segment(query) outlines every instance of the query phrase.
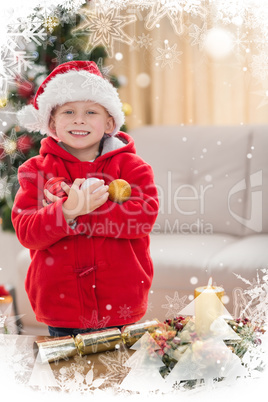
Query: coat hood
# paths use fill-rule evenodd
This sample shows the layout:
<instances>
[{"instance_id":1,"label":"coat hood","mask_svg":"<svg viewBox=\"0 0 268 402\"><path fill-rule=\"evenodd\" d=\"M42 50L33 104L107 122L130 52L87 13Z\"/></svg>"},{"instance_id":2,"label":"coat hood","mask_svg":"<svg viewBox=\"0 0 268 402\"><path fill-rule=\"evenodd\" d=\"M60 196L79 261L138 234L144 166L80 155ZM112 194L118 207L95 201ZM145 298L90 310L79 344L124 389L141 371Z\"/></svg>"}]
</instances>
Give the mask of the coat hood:
<instances>
[{"instance_id":1,"label":"coat hood","mask_svg":"<svg viewBox=\"0 0 268 402\"><path fill-rule=\"evenodd\" d=\"M104 139L103 148L101 154L94 162L101 161L118 153L127 152L136 154L136 151L133 139L127 134L123 132L119 132L116 136L105 136ZM48 137L41 140L40 154L44 157L49 154L57 156L62 158L70 162L76 162L79 160L74 156L72 155L60 145L57 140L51 137Z\"/></svg>"}]
</instances>

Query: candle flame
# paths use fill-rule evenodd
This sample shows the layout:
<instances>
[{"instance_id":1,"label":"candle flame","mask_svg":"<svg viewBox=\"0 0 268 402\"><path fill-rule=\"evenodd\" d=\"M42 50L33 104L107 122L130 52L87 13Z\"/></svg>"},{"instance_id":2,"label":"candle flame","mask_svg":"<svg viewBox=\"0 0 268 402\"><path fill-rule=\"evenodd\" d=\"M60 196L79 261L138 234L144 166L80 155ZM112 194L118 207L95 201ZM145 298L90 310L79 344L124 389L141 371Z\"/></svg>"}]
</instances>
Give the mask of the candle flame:
<instances>
[{"instance_id":1,"label":"candle flame","mask_svg":"<svg viewBox=\"0 0 268 402\"><path fill-rule=\"evenodd\" d=\"M210 277L208 283L208 287L211 287L212 285L212 277Z\"/></svg>"}]
</instances>

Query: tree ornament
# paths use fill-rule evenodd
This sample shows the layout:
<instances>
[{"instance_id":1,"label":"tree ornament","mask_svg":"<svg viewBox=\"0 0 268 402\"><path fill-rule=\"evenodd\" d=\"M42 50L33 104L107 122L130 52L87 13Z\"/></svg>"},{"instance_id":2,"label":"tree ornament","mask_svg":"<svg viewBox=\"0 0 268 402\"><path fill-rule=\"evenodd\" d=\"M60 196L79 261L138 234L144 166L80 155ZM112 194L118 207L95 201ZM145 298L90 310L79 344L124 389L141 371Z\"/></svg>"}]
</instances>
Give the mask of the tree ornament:
<instances>
[{"instance_id":1,"label":"tree ornament","mask_svg":"<svg viewBox=\"0 0 268 402\"><path fill-rule=\"evenodd\" d=\"M72 185L72 182L66 178L64 177L52 177L45 183L44 190L46 189L47 190L52 194L57 196L61 198L66 196L67 195L65 191L62 189L61 184L63 182L64 182L70 186ZM48 204L50 204L53 202L47 198L45 194L44 195L45 199Z\"/></svg>"},{"instance_id":2,"label":"tree ornament","mask_svg":"<svg viewBox=\"0 0 268 402\"><path fill-rule=\"evenodd\" d=\"M125 116L127 116L131 115L132 111L132 109L131 105L127 103L123 103L122 107L123 113L124 111Z\"/></svg>"},{"instance_id":3,"label":"tree ornament","mask_svg":"<svg viewBox=\"0 0 268 402\"><path fill-rule=\"evenodd\" d=\"M85 189L89 187L93 184L99 181L100 181L100 179L92 177L87 179L82 183L81 188L81 189ZM94 193L99 190L99 188L95 190L92 192ZM104 185L100 186L101 187Z\"/></svg>"},{"instance_id":4,"label":"tree ornament","mask_svg":"<svg viewBox=\"0 0 268 402\"><path fill-rule=\"evenodd\" d=\"M131 187L128 182L122 179L116 179L110 183L108 190L109 195L109 199L114 202L121 203L125 202L126 201L130 198L131 194Z\"/></svg>"},{"instance_id":5,"label":"tree ornament","mask_svg":"<svg viewBox=\"0 0 268 402\"><path fill-rule=\"evenodd\" d=\"M3 148L6 155L12 155L16 152L17 148L17 142L14 140L10 139L6 139L3 145Z\"/></svg>"},{"instance_id":6,"label":"tree ornament","mask_svg":"<svg viewBox=\"0 0 268 402\"><path fill-rule=\"evenodd\" d=\"M25 81L21 82L17 82L17 91L19 96L26 99L34 95L34 84L28 81Z\"/></svg>"},{"instance_id":7,"label":"tree ornament","mask_svg":"<svg viewBox=\"0 0 268 402\"><path fill-rule=\"evenodd\" d=\"M30 136L26 134L19 137L17 141L17 149L23 153L24 155L28 153L28 151L32 148L33 144L33 140Z\"/></svg>"},{"instance_id":8,"label":"tree ornament","mask_svg":"<svg viewBox=\"0 0 268 402\"><path fill-rule=\"evenodd\" d=\"M0 98L0 108L2 108L6 107L6 106L8 102L7 98Z\"/></svg>"}]
</instances>

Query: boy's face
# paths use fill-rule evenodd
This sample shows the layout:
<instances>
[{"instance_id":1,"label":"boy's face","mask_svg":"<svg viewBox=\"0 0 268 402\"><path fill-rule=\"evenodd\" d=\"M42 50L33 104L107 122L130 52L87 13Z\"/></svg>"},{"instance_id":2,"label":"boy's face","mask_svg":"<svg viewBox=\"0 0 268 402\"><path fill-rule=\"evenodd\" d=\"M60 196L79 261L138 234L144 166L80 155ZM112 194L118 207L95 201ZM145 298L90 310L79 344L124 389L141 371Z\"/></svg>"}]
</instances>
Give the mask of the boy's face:
<instances>
[{"instance_id":1,"label":"boy's face","mask_svg":"<svg viewBox=\"0 0 268 402\"><path fill-rule=\"evenodd\" d=\"M91 101L77 101L73 102L69 102L57 107L51 117L49 125L52 132L56 135L58 139L62 141L70 152L73 150L84 150L88 149L89 151L98 150L99 144L105 132L108 134L114 130L115 124L113 118L108 113L104 107Z\"/></svg>"}]
</instances>

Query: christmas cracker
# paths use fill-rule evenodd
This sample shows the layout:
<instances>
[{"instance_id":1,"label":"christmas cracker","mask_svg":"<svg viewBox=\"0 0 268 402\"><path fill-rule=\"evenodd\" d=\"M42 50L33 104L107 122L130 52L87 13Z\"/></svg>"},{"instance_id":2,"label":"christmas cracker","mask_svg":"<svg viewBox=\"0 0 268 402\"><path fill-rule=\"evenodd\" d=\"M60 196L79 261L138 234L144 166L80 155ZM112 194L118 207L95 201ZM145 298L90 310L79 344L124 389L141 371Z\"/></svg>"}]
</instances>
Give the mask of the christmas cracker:
<instances>
[{"instance_id":1,"label":"christmas cracker","mask_svg":"<svg viewBox=\"0 0 268 402\"><path fill-rule=\"evenodd\" d=\"M158 320L154 320L148 322L130 325L123 327L121 332L117 327L113 328L96 331L80 334L74 337L71 336L46 338L41 340L36 340L34 343L34 348L35 354L39 353L40 361L43 363L50 362L56 362L62 359L68 360L69 358L79 354L80 356L113 350L119 347L122 342L128 347L132 345L147 332L153 332L160 324Z\"/></svg>"}]
</instances>

